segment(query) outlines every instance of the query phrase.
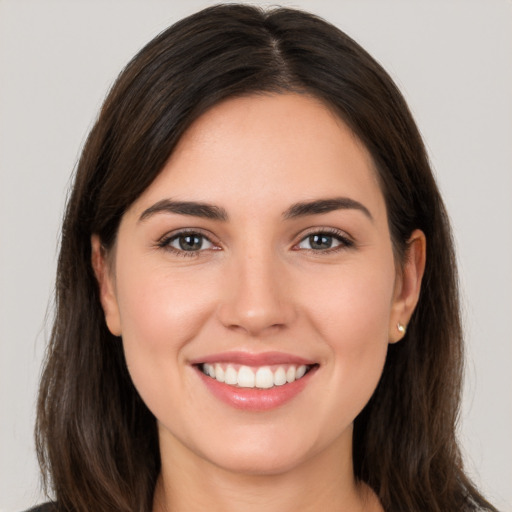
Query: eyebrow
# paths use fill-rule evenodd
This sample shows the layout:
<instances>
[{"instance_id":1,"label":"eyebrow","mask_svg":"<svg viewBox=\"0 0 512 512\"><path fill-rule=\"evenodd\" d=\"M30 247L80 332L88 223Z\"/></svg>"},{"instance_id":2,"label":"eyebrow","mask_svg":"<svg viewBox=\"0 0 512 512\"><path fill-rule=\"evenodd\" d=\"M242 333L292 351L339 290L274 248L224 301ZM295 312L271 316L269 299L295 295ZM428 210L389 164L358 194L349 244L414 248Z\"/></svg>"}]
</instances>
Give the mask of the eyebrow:
<instances>
[{"instance_id":1,"label":"eyebrow","mask_svg":"<svg viewBox=\"0 0 512 512\"><path fill-rule=\"evenodd\" d=\"M357 201L346 197L336 197L338 198L321 199L308 202L299 202L294 204L283 213L284 219L289 219L311 215L322 214L337 210L354 209L360 211L373 222L373 218L370 212L364 205Z\"/></svg>"},{"instance_id":2,"label":"eyebrow","mask_svg":"<svg viewBox=\"0 0 512 512\"><path fill-rule=\"evenodd\" d=\"M159 201L144 211L139 218L140 222L158 213L172 213L181 215L185 215L221 221L228 221L228 215L224 208L205 203L192 201L176 201L169 199L164 199Z\"/></svg>"},{"instance_id":3,"label":"eyebrow","mask_svg":"<svg viewBox=\"0 0 512 512\"><path fill-rule=\"evenodd\" d=\"M139 222L159 213L170 213L197 217L221 221L227 221L229 217L225 209L221 207L203 202L189 201L177 201L169 199L162 199L147 209L139 216ZM319 199L307 202L298 202L289 207L282 215L285 220L312 215L322 214L337 210L350 209L358 210L365 214L373 222L373 218L370 212L364 205L357 201L346 197L337 197L339 198Z\"/></svg>"}]
</instances>

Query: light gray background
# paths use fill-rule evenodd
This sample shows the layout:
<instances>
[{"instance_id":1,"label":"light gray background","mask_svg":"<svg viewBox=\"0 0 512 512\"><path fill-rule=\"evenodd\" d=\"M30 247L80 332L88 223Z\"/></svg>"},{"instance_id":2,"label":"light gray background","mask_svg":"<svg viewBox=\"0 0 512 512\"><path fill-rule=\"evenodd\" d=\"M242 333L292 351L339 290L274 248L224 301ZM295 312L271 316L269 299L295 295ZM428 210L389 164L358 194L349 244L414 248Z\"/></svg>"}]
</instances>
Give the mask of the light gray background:
<instances>
[{"instance_id":1,"label":"light gray background","mask_svg":"<svg viewBox=\"0 0 512 512\"><path fill-rule=\"evenodd\" d=\"M394 77L409 102L427 144L440 185L452 217L459 254L468 347L467 377L460 432L469 471L489 497L505 512L512 512L512 297L512 3L508 0L358 0L282 0L280 5L289 5L316 12L346 31L374 55ZM157 33L181 17L213 2L204 1L50 0L0 0L0 512L19 511L41 500L32 436L37 381L48 328L44 317L52 290L60 219L71 172L85 137L110 84L129 58Z\"/></svg>"}]
</instances>

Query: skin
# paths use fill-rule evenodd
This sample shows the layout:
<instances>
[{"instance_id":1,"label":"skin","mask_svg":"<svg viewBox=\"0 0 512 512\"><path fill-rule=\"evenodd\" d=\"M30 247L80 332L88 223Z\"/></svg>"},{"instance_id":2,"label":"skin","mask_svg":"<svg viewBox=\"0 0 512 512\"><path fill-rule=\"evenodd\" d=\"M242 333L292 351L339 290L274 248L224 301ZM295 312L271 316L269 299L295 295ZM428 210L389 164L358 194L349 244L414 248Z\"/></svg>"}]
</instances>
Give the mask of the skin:
<instances>
[{"instance_id":1,"label":"skin","mask_svg":"<svg viewBox=\"0 0 512 512\"><path fill-rule=\"evenodd\" d=\"M93 264L98 279L106 321L112 333L121 336L130 373L140 395L157 418L163 469L155 493L154 510L203 511L382 510L371 490L353 480L351 445L353 421L370 398L380 378L388 346L404 337L396 323L407 324L418 299L425 260L425 237L415 230L409 244L409 254L403 267L394 261L385 205L371 157L349 128L318 100L304 95L287 94L252 96L225 101L204 114L188 130L160 174L123 216L114 249L105 255L97 236L92 236ZM266 411L239 410L214 398L189 362L210 354L232 350L254 353L279 351L316 361L319 366L301 393L280 407ZM140 218L147 209L167 198L213 204L226 211L229 220L216 220L162 211ZM339 197L350 198L368 209L348 208L284 219L283 215L294 203ZM158 242L187 228L206 236L200 251L179 252ZM327 238L332 248L312 248L308 235L335 229L343 238ZM169 243L179 248L179 237Z\"/></svg>"}]
</instances>

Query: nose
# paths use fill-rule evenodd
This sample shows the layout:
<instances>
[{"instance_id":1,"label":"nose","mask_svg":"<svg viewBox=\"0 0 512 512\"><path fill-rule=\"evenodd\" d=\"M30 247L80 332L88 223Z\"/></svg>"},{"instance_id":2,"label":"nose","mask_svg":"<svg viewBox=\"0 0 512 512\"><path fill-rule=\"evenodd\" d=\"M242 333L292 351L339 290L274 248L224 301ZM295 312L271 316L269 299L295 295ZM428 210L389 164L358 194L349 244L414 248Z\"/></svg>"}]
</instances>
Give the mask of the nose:
<instances>
[{"instance_id":1,"label":"nose","mask_svg":"<svg viewBox=\"0 0 512 512\"><path fill-rule=\"evenodd\" d=\"M285 264L269 252L265 254L242 255L230 263L224 286L223 299L218 309L218 317L223 325L232 330L240 330L251 336L263 336L275 331L284 329L290 325L295 316L291 291L292 286L285 268Z\"/></svg>"}]
</instances>

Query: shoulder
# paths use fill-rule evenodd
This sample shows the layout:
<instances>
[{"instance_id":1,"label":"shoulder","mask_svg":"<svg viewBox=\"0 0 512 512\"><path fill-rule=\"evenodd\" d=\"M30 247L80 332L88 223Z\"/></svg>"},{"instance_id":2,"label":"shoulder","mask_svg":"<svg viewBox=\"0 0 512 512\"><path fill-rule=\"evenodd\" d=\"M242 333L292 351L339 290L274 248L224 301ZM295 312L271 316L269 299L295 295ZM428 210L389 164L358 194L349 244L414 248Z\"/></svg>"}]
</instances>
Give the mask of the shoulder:
<instances>
[{"instance_id":1,"label":"shoulder","mask_svg":"<svg viewBox=\"0 0 512 512\"><path fill-rule=\"evenodd\" d=\"M46 504L39 505L32 508L24 512L57 512L57 508L55 503L44 503Z\"/></svg>"}]
</instances>

